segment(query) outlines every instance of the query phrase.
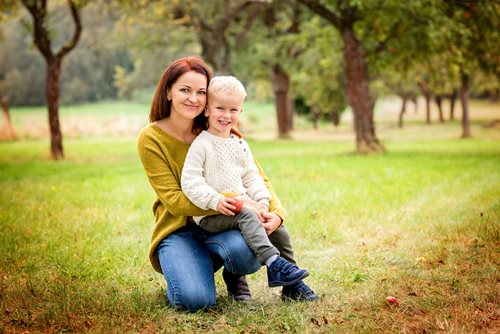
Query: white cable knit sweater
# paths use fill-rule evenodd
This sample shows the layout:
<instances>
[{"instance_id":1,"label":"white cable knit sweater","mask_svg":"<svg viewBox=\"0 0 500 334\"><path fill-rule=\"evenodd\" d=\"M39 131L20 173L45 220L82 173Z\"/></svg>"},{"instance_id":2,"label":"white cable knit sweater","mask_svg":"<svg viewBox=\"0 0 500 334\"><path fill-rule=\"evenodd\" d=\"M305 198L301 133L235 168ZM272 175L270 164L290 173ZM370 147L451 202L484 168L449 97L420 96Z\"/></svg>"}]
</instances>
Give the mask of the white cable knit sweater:
<instances>
[{"instance_id":1,"label":"white cable knit sweater","mask_svg":"<svg viewBox=\"0 0 500 334\"><path fill-rule=\"evenodd\" d=\"M219 200L224 197L221 193L230 192L248 196L255 201L268 206L271 197L262 179L254 162L249 146L246 141L233 135L227 138L219 137L203 131L192 143L186 157L181 177L181 186L183 191L192 203L202 209L210 209L215 210ZM196 222L200 221L202 217L193 217Z\"/></svg>"}]
</instances>

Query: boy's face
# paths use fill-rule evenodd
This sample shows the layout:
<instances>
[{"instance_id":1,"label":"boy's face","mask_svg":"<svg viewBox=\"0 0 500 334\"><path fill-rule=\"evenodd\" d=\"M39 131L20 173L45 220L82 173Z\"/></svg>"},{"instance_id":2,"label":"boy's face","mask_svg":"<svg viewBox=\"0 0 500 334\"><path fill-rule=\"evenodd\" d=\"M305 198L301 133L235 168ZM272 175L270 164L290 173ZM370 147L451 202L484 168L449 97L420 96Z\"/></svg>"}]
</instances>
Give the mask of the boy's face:
<instances>
[{"instance_id":1,"label":"boy's face","mask_svg":"<svg viewBox=\"0 0 500 334\"><path fill-rule=\"evenodd\" d=\"M223 96L223 95L210 94L207 105L207 113L209 126L207 131L212 134L221 137L229 137L231 128L238 126L239 118L240 114L243 110L243 102L244 98L235 94Z\"/></svg>"}]
</instances>

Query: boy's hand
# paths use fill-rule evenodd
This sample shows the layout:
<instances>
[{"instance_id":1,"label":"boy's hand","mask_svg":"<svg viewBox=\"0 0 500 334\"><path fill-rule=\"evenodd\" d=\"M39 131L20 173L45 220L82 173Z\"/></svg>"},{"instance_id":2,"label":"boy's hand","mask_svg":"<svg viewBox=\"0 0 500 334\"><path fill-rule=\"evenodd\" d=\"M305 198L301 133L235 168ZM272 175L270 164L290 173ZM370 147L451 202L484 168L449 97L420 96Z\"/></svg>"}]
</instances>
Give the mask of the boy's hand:
<instances>
[{"instance_id":1,"label":"boy's hand","mask_svg":"<svg viewBox=\"0 0 500 334\"><path fill-rule=\"evenodd\" d=\"M235 201L233 198L221 198L217 204L216 210L221 213L227 216L233 216L236 214L232 211L236 209L237 208L233 205Z\"/></svg>"}]
</instances>

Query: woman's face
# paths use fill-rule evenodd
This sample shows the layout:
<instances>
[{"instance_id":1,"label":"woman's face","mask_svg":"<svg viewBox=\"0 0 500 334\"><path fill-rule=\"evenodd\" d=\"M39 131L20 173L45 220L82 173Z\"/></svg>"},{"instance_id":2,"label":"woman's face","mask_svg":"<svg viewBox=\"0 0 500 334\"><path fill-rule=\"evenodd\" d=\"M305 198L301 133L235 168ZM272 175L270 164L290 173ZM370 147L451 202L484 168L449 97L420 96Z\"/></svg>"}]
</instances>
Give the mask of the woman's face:
<instances>
[{"instance_id":1,"label":"woman's face","mask_svg":"<svg viewBox=\"0 0 500 334\"><path fill-rule=\"evenodd\" d=\"M207 79L204 75L193 71L182 74L172 86L167 96L172 101L171 110L171 115L175 115L175 117L181 117L187 119L192 120L204 110L207 98L206 91L207 83Z\"/></svg>"}]
</instances>

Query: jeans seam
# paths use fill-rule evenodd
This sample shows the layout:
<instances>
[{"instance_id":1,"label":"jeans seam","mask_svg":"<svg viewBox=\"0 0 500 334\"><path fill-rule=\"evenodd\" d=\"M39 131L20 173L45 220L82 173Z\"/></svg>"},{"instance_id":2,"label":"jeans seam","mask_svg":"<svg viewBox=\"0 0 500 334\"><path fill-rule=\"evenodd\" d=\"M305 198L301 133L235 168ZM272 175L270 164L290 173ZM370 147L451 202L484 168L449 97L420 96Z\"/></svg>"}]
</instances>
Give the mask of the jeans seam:
<instances>
[{"instance_id":1,"label":"jeans seam","mask_svg":"<svg viewBox=\"0 0 500 334\"><path fill-rule=\"evenodd\" d=\"M178 308L179 307L180 307L177 296L178 295L177 291L176 286L168 274L168 272L164 274L164 275L167 281L167 289L171 288L173 301L172 300L174 307ZM168 297L168 290L167 292L167 299Z\"/></svg>"},{"instance_id":2,"label":"jeans seam","mask_svg":"<svg viewBox=\"0 0 500 334\"><path fill-rule=\"evenodd\" d=\"M220 246L224 251L226 255L227 261L228 262L227 264L225 260L224 262L224 267L230 271L231 272L235 271L234 270L234 267L231 259L230 254L227 249L224 245L223 243L219 242L216 240L212 241L206 241L207 243L212 244L216 244ZM229 264L231 268L227 268L227 265Z\"/></svg>"}]
</instances>

